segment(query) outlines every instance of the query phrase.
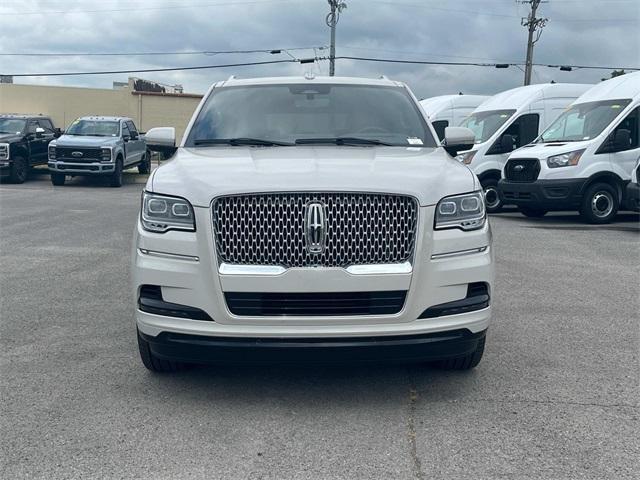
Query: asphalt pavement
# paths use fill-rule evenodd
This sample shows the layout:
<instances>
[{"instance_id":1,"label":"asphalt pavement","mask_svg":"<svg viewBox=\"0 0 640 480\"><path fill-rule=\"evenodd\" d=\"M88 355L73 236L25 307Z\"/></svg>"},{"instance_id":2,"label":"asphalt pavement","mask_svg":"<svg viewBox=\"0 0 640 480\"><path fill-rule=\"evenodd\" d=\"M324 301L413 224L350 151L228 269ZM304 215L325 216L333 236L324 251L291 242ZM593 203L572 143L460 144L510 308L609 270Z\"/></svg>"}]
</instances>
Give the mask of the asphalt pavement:
<instances>
[{"instance_id":1,"label":"asphalt pavement","mask_svg":"<svg viewBox=\"0 0 640 480\"><path fill-rule=\"evenodd\" d=\"M78 177L63 187L52 187L46 175L36 175L24 185L0 184L0 375L1 379L0 438L0 474L1 478L296 479L637 479L640 465L639 313L640 309L640 226L637 215L625 214L608 226L587 226L574 214L555 214L539 219L527 219L514 212L491 217L497 263L497 284L493 294L494 316L483 361L471 372L447 372L420 365L360 367L203 367L172 375L153 375L143 368L138 356L129 279L130 242L145 178L129 172L121 189L110 188L103 182Z\"/></svg>"}]
</instances>

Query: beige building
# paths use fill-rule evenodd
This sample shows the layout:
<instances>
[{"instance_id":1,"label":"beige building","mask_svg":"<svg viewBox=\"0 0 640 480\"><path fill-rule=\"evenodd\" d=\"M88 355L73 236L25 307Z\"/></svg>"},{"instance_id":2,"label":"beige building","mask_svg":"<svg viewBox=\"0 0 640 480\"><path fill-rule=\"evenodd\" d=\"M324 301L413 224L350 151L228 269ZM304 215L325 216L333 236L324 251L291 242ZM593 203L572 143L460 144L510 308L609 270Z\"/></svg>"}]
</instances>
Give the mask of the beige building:
<instances>
[{"instance_id":1,"label":"beige building","mask_svg":"<svg viewBox=\"0 0 640 480\"><path fill-rule=\"evenodd\" d=\"M31 85L0 83L0 113L21 113L50 115L56 126L64 129L76 118L87 115L103 115L126 116L132 118L140 130L144 132L154 127L165 126L175 126L177 139L181 138L194 111L203 95L192 94L139 91L135 89L136 79L131 78L126 86L114 90L86 88Z\"/></svg>"}]
</instances>

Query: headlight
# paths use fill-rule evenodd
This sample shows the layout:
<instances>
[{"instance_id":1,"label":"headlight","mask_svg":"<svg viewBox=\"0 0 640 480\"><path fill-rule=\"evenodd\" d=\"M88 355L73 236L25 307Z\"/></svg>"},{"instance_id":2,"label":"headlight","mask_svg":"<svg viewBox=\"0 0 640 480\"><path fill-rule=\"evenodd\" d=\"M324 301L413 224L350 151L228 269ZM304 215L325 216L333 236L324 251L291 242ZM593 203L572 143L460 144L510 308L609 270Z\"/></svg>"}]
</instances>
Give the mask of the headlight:
<instances>
[{"instance_id":1,"label":"headlight","mask_svg":"<svg viewBox=\"0 0 640 480\"><path fill-rule=\"evenodd\" d=\"M468 151L460 154L455 157L455 159L467 165L471 163L473 158L477 152L472 150L473 151Z\"/></svg>"},{"instance_id":2,"label":"headlight","mask_svg":"<svg viewBox=\"0 0 640 480\"><path fill-rule=\"evenodd\" d=\"M0 159L4 160L8 160L9 158L9 144L7 143L0 143Z\"/></svg>"},{"instance_id":3,"label":"headlight","mask_svg":"<svg viewBox=\"0 0 640 480\"><path fill-rule=\"evenodd\" d=\"M547 166L550 168L555 168L569 166L573 166L577 165L582 154L584 153L585 149L582 149L559 155L552 156L547 158Z\"/></svg>"},{"instance_id":4,"label":"headlight","mask_svg":"<svg viewBox=\"0 0 640 480\"><path fill-rule=\"evenodd\" d=\"M110 162L112 159L111 149L109 148L102 148L101 151L101 161L106 162Z\"/></svg>"},{"instance_id":5,"label":"headlight","mask_svg":"<svg viewBox=\"0 0 640 480\"><path fill-rule=\"evenodd\" d=\"M141 222L144 229L149 231L161 233L171 230L178 230L195 231L195 222L193 209L190 203L185 199L178 197L174 197L143 192L141 214Z\"/></svg>"},{"instance_id":6,"label":"headlight","mask_svg":"<svg viewBox=\"0 0 640 480\"><path fill-rule=\"evenodd\" d=\"M55 146L49 146L48 151L48 156L49 160L55 160L56 158L56 150Z\"/></svg>"},{"instance_id":7,"label":"headlight","mask_svg":"<svg viewBox=\"0 0 640 480\"><path fill-rule=\"evenodd\" d=\"M436 207L435 224L435 229L456 228L460 228L463 230L473 230L478 229L484 226L486 219L484 196L483 192L472 192L474 193L446 197L441 200Z\"/></svg>"}]
</instances>

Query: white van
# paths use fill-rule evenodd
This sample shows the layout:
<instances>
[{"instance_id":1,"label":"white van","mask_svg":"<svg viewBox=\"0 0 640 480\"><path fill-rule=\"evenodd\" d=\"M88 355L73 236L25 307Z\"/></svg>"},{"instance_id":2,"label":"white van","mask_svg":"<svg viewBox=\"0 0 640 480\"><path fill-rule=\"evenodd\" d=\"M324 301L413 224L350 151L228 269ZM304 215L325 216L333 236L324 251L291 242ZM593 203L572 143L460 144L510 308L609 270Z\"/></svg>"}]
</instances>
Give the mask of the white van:
<instances>
[{"instance_id":1,"label":"white van","mask_svg":"<svg viewBox=\"0 0 640 480\"><path fill-rule=\"evenodd\" d=\"M487 212L494 213L500 211L503 205L497 189L503 167L512 151L531 142L578 97L594 85L579 84L541 84L515 88L498 94L484 102L460 125L471 129L476 135L476 147L455 157L469 166L479 178L485 192Z\"/></svg>"},{"instance_id":2,"label":"white van","mask_svg":"<svg viewBox=\"0 0 640 480\"><path fill-rule=\"evenodd\" d=\"M610 79L594 86L575 101L572 106L551 124L534 143L513 153L506 164L500 184L500 193L506 203L518 205L521 211L527 216L541 216L551 210L578 210L589 223L607 223L613 218L620 207L632 208L626 190L640 153L640 71Z\"/></svg>"},{"instance_id":3,"label":"white van","mask_svg":"<svg viewBox=\"0 0 640 480\"><path fill-rule=\"evenodd\" d=\"M433 126L440 140L444 139L444 131L447 126L457 126L464 120L480 105L491 96L457 94L455 95L444 95L429 98L419 101Z\"/></svg>"}]
</instances>

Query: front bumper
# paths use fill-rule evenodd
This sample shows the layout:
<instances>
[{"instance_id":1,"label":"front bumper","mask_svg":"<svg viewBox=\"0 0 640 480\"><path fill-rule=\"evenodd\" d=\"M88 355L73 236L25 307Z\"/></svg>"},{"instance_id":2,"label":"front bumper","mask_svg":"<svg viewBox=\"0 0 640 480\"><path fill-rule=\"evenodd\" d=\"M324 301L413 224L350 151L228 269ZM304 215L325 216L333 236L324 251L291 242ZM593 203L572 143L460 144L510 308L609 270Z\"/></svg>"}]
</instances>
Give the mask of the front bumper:
<instances>
[{"instance_id":1,"label":"front bumper","mask_svg":"<svg viewBox=\"0 0 640 480\"><path fill-rule=\"evenodd\" d=\"M11 172L11 161L9 160L0 160L0 177L5 177L10 176Z\"/></svg>"},{"instance_id":2,"label":"front bumper","mask_svg":"<svg viewBox=\"0 0 640 480\"><path fill-rule=\"evenodd\" d=\"M115 163L87 162L82 163L78 162L56 161L57 162L49 161L48 164L49 171L53 173L58 173L68 175L77 175L75 176L84 175L107 175L113 173L115 169Z\"/></svg>"},{"instance_id":3,"label":"front bumper","mask_svg":"<svg viewBox=\"0 0 640 480\"><path fill-rule=\"evenodd\" d=\"M640 184L631 182L627 186L625 195L627 208L636 211L640 211Z\"/></svg>"},{"instance_id":4,"label":"front bumper","mask_svg":"<svg viewBox=\"0 0 640 480\"><path fill-rule=\"evenodd\" d=\"M487 283L490 292L494 274L489 222L482 229L466 232L459 230L433 230L433 218L435 207L420 207L415 253L410 270L391 273L355 273L342 268L293 268L272 275L219 271L216 259L210 208L195 207L196 232L171 231L161 234L144 231L138 222L134 236L132 256L132 277L136 304L145 285L160 285L162 303L151 304L159 308L167 308L166 303L176 310L176 315L164 315L136 308L137 328L147 341L158 344L158 354L170 356L179 343L176 339L181 338L189 345L213 345L217 342L244 342L247 346L261 347L256 343L300 340L299 350L322 338L338 352L354 338L377 345L383 339L418 338L422 355L434 345L434 354L441 354L430 335L463 330L471 334L479 334L488 328L491 315L491 306L472 311L450 309L441 315L420 317L430 308L467 298L469 283ZM227 306L224 293L234 292L307 293L406 291L406 299L400 311L392 314L305 316L294 315L264 316L234 315ZM193 311L184 312L180 306L197 309L203 314L201 319L181 318L178 314L193 315ZM385 351L398 353L400 347Z\"/></svg>"},{"instance_id":5,"label":"front bumper","mask_svg":"<svg viewBox=\"0 0 640 480\"><path fill-rule=\"evenodd\" d=\"M485 337L486 331L473 333L468 330L462 329L448 332L408 336L350 337L336 339L300 338L231 338L178 334L165 332L155 337L142 334L142 338L148 342L152 353L157 357L189 363L248 363L252 364L309 362L329 364L388 361L407 362L428 361L468 355L475 351L480 341Z\"/></svg>"},{"instance_id":6,"label":"front bumper","mask_svg":"<svg viewBox=\"0 0 640 480\"><path fill-rule=\"evenodd\" d=\"M505 203L512 204L519 206L527 206L540 208L548 210L573 210L579 208L582 197L582 192L587 179L537 180L533 182L513 182L503 179L498 182L499 193L502 199Z\"/></svg>"}]
</instances>

